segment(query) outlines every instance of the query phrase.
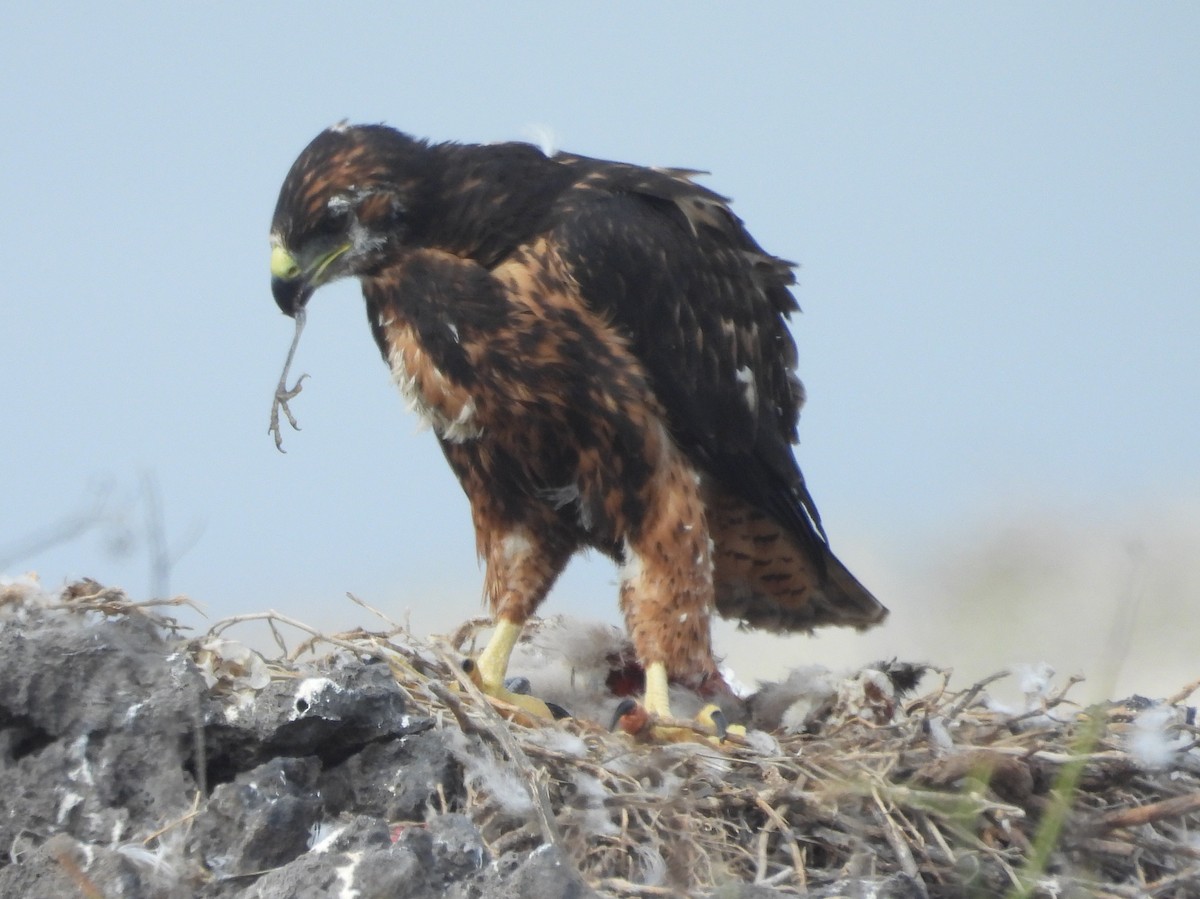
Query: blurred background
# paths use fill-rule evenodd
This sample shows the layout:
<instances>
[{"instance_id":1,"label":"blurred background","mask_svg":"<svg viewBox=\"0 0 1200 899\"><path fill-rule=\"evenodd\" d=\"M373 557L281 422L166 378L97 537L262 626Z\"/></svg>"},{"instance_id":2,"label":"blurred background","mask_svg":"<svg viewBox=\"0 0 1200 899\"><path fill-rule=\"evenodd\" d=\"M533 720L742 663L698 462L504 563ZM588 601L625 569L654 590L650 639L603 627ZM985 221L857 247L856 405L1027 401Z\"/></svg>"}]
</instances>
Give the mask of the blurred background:
<instances>
[{"instance_id":1,"label":"blurred background","mask_svg":"<svg viewBox=\"0 0 1200 899\"><path fill-rule=\"evenodd\" d=\"M523 139L608 159L705 169L766 249L798 262L800 373L809 391L798 453L838 555L893 609L888 624L865 635L824 632L812 638L744 635L722 625L717 647L747 684L814 660L838 668L892 656L953 667L958 686L1013 663L1040 663L1087 676L1090 695L1165 694L1200 676L1200 418L1200 281L1200 7L1190 3L824 4L376 4L9 5L0 15L0 91L6 123L0 154L0 422L0 575L37 574L48 589L85 575L141 598L184 592L215 618L274 608L331 631L378 624L345 596L348 590L429 635L479 612L480 580L466 502L435 445L397 397L368 333L357 283L337 283L315 297L294 371L312 375L293 407L303 431L285 433L285 456L267 436L268 411L292 330L269 296L267 230L280 182L296 155L320 129L339 120L383 121L420 136L483 142ZM543 610L618 623L614 567L597 557L574 562Z\"/></svg>"}]
</instances>

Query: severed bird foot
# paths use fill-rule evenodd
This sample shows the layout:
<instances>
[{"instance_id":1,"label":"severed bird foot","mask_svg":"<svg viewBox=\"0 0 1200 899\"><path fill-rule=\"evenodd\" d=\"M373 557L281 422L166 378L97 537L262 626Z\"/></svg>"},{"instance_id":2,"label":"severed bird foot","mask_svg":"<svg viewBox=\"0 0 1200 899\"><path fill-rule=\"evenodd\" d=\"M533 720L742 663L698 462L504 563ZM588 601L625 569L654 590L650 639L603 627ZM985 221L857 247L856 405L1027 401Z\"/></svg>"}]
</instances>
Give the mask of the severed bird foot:
<instances>
[{"instance_id":1,"label":"severed bird foot","mask_svg":"<svg viewBox=\"0 0 1200 899\"><path fill-rule=\"evenodd\" d=\"M295 331L275 393L272 405L268 432L274 436L275 445L280 452L286 452L282 446L282 434L280 429L279 414L281 409L294 430L301 430L287 403L301 392L303 381L309 376L303 373L291 388L287 388L287 378L306 319L305 309L301 308L294 313Z\"/></svg>"},{"instance_id":2,"label":"severed bird foot","mask_svg":"<svg viewBox=\"0 0 1200 899\"><path fill-rule=\"evenodd\" d=\"M275 445L280 452L286 453L282 446L282 435L280 427L279 414L282 410L293 430L301 430L287 403L301 392L303 381L310 375L302 374L291 389L287 388L285 380L281 379L277 387L272 406L270 418L269 431L274 437Z\"/></svg>"}]
</instances>

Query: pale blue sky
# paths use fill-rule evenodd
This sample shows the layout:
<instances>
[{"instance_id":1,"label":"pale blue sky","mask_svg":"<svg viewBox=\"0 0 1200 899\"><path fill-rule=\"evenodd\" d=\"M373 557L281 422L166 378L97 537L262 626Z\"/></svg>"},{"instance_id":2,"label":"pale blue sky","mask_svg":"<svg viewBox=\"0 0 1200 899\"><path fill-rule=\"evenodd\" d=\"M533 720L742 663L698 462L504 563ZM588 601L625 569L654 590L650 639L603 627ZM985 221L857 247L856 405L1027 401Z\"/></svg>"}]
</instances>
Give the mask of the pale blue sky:
<instances>
[{"instance_id":1,"label":"pale blue sky","mask_svg":"<svg viewBox=\"0 0 1200 899\"><path fill-rule=\"evenodd\" d=\"M941 567L1028 525L1108 559L1108 545L1144 545L1158 584L1194 615L1200 508L1200 7L1190 3L820 4L419 4L9 4L0 16L0 91L6 123L1 152L0 421L0 562L9 574L35 569L49 586L85 574L144 596L151 588L138 486L146 474L159 484L169 544L191 547L171 570L170 588L204 603L213 617L273 607L335 627L367 620L340 598L347 589L427 630L476 613L479 583L466 504L431 438L404 409L372 344L355 283L324 289L313 302L296 369L311 374L281 456L266 433L271 397L292 331L269 297L267 228L278 188L291 161L319 129L338 120L384 121L423 137L477 141L523 139L549 128L562 148L604 158L706 169L766 249L800 262L796 331L810 401L802 420L800 459L839 554L893 609L893 626L861 643L863 653L939 655L918 636L947 580ZM575 566L545 609L616 619L612 569L598 561ZM89 500L98 484L112 485L105 526L34 553L28 548ZM1021 598L961 590L962 629ZM1107 616L1113 598L1077 590L1063 622ZM804 640L770 644L795 661L810 656ZM115 553L123 519L132 530L124 554Z\"/></svg>"}]
</instances>

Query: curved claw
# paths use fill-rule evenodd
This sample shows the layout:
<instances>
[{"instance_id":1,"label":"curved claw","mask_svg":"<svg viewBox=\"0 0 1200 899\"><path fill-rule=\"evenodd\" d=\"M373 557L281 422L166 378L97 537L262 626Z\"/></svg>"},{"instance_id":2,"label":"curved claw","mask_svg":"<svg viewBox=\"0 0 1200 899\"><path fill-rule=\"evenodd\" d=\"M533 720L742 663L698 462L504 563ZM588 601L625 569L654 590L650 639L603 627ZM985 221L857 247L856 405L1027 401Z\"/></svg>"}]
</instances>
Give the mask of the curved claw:
<instances>
[{"instance_id":1,"label":"curved claw","mask_svg":"<svg viewBox=\"0 0 1200 899\"><path fill-rule=\"evenodd\" d=\"M743 725L730 725L723 711L717 705L708 705L698 713L692 722L692 727L660 723L660 718L648 711L645 705L632 699L624 699L616 708L609 728L612 732L619 729L640 742L706 742L718 747L725 743L729 736L744 737L746 732Z\"/></svg>"},{"instance_id":2,"label":"curved claw","mask_svg":"<svg viewBox=\"0 0 1200 899\"><path fill-rule=\"evenodd\" d=\"M743 739L746 734L746 726L739 724L730 724L727 717L721 708L714 704L708 704L696 716L695 721L700 724L711 727L717 745L725 742L728 736L732 735Z\"/></svg>"},{"instance_id":3,"label":"curved claw","mask_svg":"<svg viewBox=\"0 0 1200 899\"><path fill-rule=\"evenodd\" d=\"M532 695L532 685L528 678L522 675L505 678L504 687L513 693L523 695ZM562 706L548 700L543 700L555 720L573 717L569 711Z\"/></svg>"},{"instance_id":4,"label":"curved claw","mask_svg":"<svg viewBox=\"0 0 1200 899\"><path fill-rule=\"evenodd\" d=\"M462 666L464 671L479 690L487 696L516 710L501 709L502 714L522 724L533 725L540 721L555 720L565 715L565 711L560 707L551 705L536 697L525 693L514 692L502 684L488 684L481 674L479 666L471 659L465 659ZM556 714L555 708L562 714Z\"/></svg>"},{"instance_id":5,"label":"curved claw","mask_svg":"<svg viewBox=\"0 0 1200 899\"><path fill-rule=\"evenodd\" d=\"M696 717L697 721L711 726L718 742L723 741L728 731L729 724L726 716L720 708L714 705L708 705Z\"/></svg>"},{"instance_id":6,"label":"curved claw","mask_svg":"<svg viewBox=\"0 0 1200 899\"><path fill-rule=\"evenodd\" d=\"M745 727L729 724L720 708L711 704L702 709L691 724L674 719L670 711L668 674L664 662L656 661L645 666L646 688L644 705L627 699L618 705L610 730L619 727L639 741L680 742L707 742L718 747L731 735L741 738L745 733Z\"/></svg>"},{"instance_id":7,"label":"curved claw","mask_svg":"<svg viewBox=\"0 0 1200 899\"><path fill-rule=\"evenodd\" d=\"M306 373L300 376L291 388L287 388L284 379L277 386L276 392L272 405L269 427L269 433L273 435L276 447L281 452L286 453L282 446L282 436L279 418L280 409L284 413L290 426L295 430L301 430L287 403L301 392L303 381L310 376Z\"/></svg>"},{"instance_id":8,"label":"curved claw","mask_svg":"<svg viewBox=\"0 0 1200 899\"><path fill-rule=\"evenodd\" d=\"M548 700L544 700L545 703L555 721L573 717L572 713L564 707Z\"/></svg>"}]
</instances>

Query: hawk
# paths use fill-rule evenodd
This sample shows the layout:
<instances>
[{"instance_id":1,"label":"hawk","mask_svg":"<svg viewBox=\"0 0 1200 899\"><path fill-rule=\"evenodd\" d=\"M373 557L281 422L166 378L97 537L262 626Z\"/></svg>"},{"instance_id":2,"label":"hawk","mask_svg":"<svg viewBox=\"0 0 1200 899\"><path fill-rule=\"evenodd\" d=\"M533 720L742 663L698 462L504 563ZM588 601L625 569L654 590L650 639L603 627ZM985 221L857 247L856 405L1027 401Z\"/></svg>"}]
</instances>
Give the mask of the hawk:
<instances>
[{"instance_id":1,"label":"hawk","mask_svg":"<svg viewBox=\"0 0 1200 899\"><path fill-rule=\"evenodd\" d=\"M359 277L372 333L402 395L433 430L469 501L495 630L474 666L484 691L542 713L544 705L504 689L508 660L522 628L577 550L594 547L620 565L619 605L645 674L645 711L667 717L669 681L711 694L723 686L709 638L711 613L773 631L809 631L824 624L869 628L888 612L833 554L793 451L804 390L794 371L798 355L786 321L796 306L792 265L760 248L723 197L694 182L695 171L643 167L564 153L548 155L528 144L429 143L382 125L342 125L319 133L294 162L281 187L270 234L272 291L280 310L298 320L316 288L343 276ZM272 418L278 443L278 409L299 391L280 385Z\"/></svg>"}]
</instances>

